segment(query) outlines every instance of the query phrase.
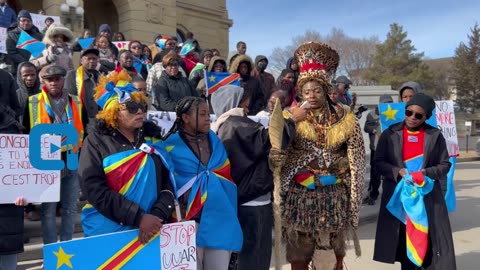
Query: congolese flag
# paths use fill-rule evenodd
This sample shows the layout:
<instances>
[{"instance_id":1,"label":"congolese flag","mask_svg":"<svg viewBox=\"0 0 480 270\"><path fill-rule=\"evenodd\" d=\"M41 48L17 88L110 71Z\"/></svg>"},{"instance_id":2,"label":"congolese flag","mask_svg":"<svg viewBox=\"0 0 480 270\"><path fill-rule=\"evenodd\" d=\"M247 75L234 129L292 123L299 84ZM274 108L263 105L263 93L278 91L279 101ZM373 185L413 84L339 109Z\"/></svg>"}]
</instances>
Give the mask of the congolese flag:
<instances>
[{"instance_id":1,"label":"congolese flag","mask_svg":"<svg viewBox=\"0 0 480 270\"><path fill-rule=\"evenodd\" d=\"M79 38L78 43L83 50L88 49L86 48L90 47L93 42L95 38L91 37L93 38L86 38L80 39Z\"/></svg>"},{"instance_id":2,"label":"congolese flag","mask_svg":"<svg viewBox=\"0 0 480 270\"><path fill-rule=\"evenodd\" d=\"M46 45L40 41L39 41L31 36L29 34L22 30L19 38L16 45L16 48L23 49L29 51L34 58L38 57L46 47Z\"/></svg>"},{"instance_id":3,"label":"congolese flag","mask_svg":"<svg viewBox=\"0 0 480 270\"><path fill-rule=\"evenodd\" d=\"M206 86L208 90L208 95L211 95L221 87L227 85L235 85L240 86L240 76L238 73L220 72L206 72L205 77Z\"/></svg>"},{"instance_id":4,"label":"congolese flag","mask_svg":"<svg viewBox=\"0 0 480 270\"><path fill-rule=\"evenodd\" d=\"M381 130L382 132L386 129L391 125L401 122L405 119L405 109L406 103L383 103L378 105L380 120ZM456 198L453 180L455 167L456 163L456 157L451 156L450 161L452 165L447 175L447 191L445 197L447 208L449 212L454 212L456 208ZM432 116L425 122L434 127L438 127L436 116L436 109L432 112Z\"/></svg>"},{"instance_id":5,"label":"congolese flag","mask_svg":"<svg viewBox=\"0 0 480 270\"><path fill-rule=\"evenodd\" d=\"M44 261L44 269L48 270L67 269L161 269L161 262L160 239L159 234L154 237L148 244L142 245L138 240L139 230L132 230L122 232L96 236L75 240L45 245L43 249Z\"/></svg>"}]
</instances>

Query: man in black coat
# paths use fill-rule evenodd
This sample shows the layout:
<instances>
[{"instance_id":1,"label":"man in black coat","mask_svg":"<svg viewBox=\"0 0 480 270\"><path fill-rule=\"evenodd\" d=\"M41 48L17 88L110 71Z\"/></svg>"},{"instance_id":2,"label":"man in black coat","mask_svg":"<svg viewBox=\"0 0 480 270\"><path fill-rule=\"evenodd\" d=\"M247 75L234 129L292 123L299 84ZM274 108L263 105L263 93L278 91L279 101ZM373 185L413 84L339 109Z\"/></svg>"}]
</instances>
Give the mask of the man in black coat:
<instances>
[{"instance_id":1,"label":"man in black coat","mask_svg":"<svg viewBox=\"0 0 480 270\"><path fill-rule=\"evenodd\" d=\"M77 96L81 99L82 104L86 111L90 122L90 121L94 120L99 110L98 106L94 99L95 87L97 86L100 74L96 69L98 63L99 51L96 49L88 49L81 52L81 60L80 58L81 65L78 69L69 71L66 76L65 81L65 89L71 94ZM78 76L79 71L83 74L83 79L81 82Z\"/></svg>"},{"instance_id":2,"label":"man in black coat","mask_svg":"<svg viewBox=\"0 0 480 270\"><path fill-rule=\"evenodd\" d=\"M9 58L11 59L14 65L13 70L16 72L18 64L29 61L31 54L29 51L22 49L18 49L16 48L18 40L22 31L24 31L31 36L36 39L40 41L43 39L43 36L37 27L33 25L31 16L29 12L25 10L21 10L17 17L17 23L10 26L7 30L7 34L6 47Z\"/></svg>"}]
</instances>

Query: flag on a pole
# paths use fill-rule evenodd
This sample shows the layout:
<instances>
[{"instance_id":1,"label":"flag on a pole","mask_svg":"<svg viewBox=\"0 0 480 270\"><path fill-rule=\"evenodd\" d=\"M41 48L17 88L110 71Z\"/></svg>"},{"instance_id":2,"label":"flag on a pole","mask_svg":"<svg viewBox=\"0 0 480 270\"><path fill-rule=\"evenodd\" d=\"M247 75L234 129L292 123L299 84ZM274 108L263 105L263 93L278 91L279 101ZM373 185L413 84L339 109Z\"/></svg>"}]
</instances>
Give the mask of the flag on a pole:
<instances>
[{"instance_id":1,"label":"flag on a pole","mask_svg":"<svg viewBox=\"0 0 480 270\"><path fill-rule=\"evenodd\" d=\"M205 81L208 94L209 95L213 94L216 91L221 87L227 85L235 85L240 86L240 76L238 73L220 72L205 72Z\"/></svg>"},{"instance_id":2,"label":"flag on a pole","mask_svg":"<svg viewBox=\"0 0 480 270\"><path fill-rule=\"evenodd\" d=\"M78 43L83 50L84 50L90 47L93 42L95 38L91 37L93 38L86 38L80 39L79 38Z\"/></svg>"},{"instance_id":3,"label":"flag on a pole","mask_svg":"<svg viewBox=\"0 0 480 270\"><path fill-rule=\"evenodd\" d=\"M161 255L160 238L158 234L146 245L141 244L138 240L139 230L133 230L116 233L102 235L75 240L50 244L44 246L43 250L44 264L44 269L48 270L77 269L161 269Z\"/></svg>"},{"instance_id":4,"label":"flag on a pole","mask_svg":"<svg viewBox=\"0 0 480 270\"><path fill-rule=\"evenodd\" d=\"M22 49L26 50L31 53L31 55L35 58L39 56L46 47L46 45L40 41L39 41L31 36L29 34L22 30L19 38L16 45L16 48Z\"/></svg>"}]
</instances>

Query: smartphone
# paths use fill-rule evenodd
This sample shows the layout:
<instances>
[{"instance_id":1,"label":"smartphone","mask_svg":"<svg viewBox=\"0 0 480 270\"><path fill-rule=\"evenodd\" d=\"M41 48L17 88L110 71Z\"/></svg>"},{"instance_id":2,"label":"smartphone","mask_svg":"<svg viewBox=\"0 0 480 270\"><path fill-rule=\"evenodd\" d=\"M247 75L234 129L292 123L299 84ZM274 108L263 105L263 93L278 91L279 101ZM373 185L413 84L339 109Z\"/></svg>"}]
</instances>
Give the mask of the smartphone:
<instances>
[{"instance_id":1,"label":"smartphone","mask_svg":"<svg viewBox=\"0 0 480 270\"><path fill-rule=\"evenodd\" d=\"M301 108L308 108L306 109L310 108L310 103L307 101L305 101L305 103L304 101L300 107Z\"/></svg>"}]
</instances>

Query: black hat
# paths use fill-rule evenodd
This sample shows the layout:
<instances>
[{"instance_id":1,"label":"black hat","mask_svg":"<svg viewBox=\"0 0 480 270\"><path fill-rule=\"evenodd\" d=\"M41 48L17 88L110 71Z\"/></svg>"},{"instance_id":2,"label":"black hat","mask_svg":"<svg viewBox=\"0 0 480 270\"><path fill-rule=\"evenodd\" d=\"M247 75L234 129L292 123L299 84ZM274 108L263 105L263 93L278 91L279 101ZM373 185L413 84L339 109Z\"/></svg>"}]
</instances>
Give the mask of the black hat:
<instances>
[{"instance_id":1,"label":"black hat","mask_svg":"<svg viewBox=\"0 0 480 270\"><path fill-rule=\"evenodd\" d=\"M433 111L435 108L435 102L433 98L429 96L422 93L415 93L417 94L413 95L406 105L407 108L412 105L416 105L422 107L424 110L426 114L426 119L429 119L432 115Z\"/></svg>"},{"instance_id":2,"label":"black hat","mask_svg":"<svg viewBox=\"0 0 480 270\"><path fill-rule=\"evenodd\" d=\"M81 53L81 57L82 57L88 54L93 54L97 56L98 58L99 54L99 50L97 49L92 48L84 50Z\"/></svg>"},{"instance_id":3,"label":"black hat","mask_svg":"<svg viewBox=\"0 0 480 270\"><path fill-rule=\"evenodd\" d=\"M32 18L30 12L29 12L26 10L21 10L18 14L17 19L20 20L20 18L27 18L32 21Z\"/></svg>"},{"instance_id":4,"label":"black hat","mask_svg":"<svg viewBox=\"0 0 480 270\"><path fill-rule=\"evenodd\" d=\"M67 72L63 67L56 65L52 65L54 66L49 66L46 70L42 78L45 79L45 78L60 77L65 77Z\"/></svg>"}]
</instances>

